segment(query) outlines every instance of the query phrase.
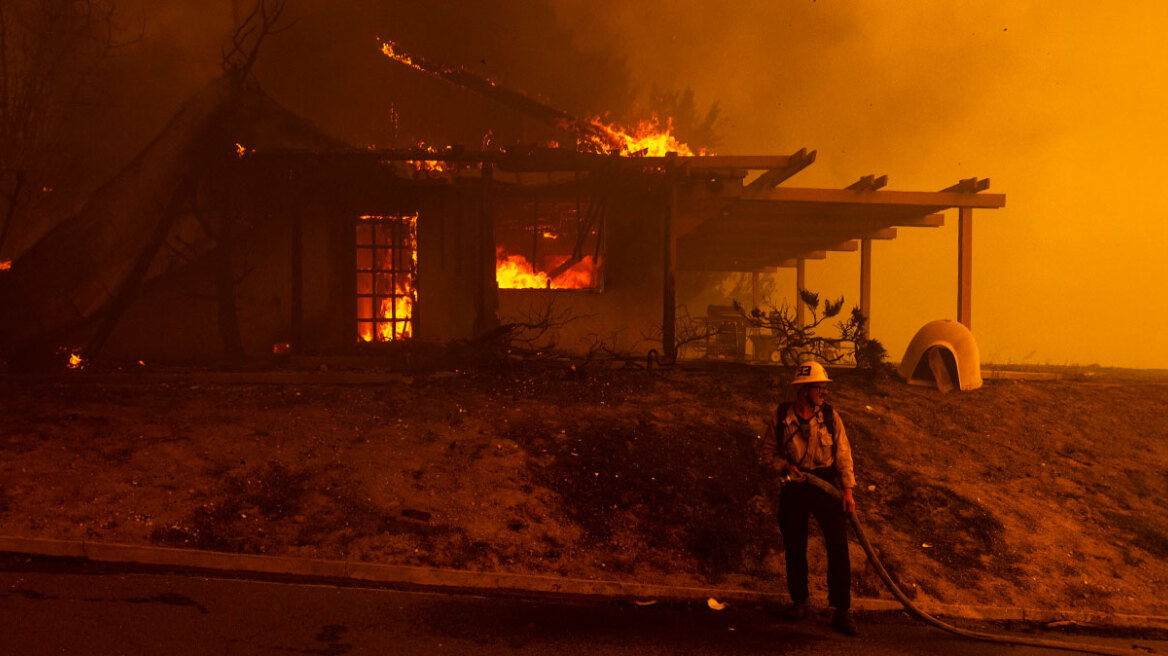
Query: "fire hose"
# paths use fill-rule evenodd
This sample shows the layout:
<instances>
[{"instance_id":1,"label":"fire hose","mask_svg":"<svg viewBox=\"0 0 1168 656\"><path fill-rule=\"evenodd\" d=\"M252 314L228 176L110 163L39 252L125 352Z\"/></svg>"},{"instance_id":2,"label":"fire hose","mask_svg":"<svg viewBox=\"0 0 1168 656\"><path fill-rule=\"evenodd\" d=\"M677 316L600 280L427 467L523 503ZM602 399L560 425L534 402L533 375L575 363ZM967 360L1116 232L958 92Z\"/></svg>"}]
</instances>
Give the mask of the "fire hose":
<instances>
[{"instance_id":1,"label":"fire hose","mask_svg":"<svg viewBox=\"0 0 1168 656\"><path fill-rule=\"evenodd\" d=\"M1004 644L1021 645L1107 655L1129 656L1137 652L1127 649L1113 648L1094 644L1001 635L963 629L944 622L932 616L915 606L903 592L879 560L872 545L868 539L855 512L848 512L847 516L857 538L867 557L880 578L891 593L904 607L907 612L918 619L945 631L971 639ZM804 473L805 481L822 490L842 502L843 495L834 485L812 474ZM786 477L783 482L796 482L800 480ZM1144 653L1154 653L1142 647Z\"/></svg>"}]
</instances>

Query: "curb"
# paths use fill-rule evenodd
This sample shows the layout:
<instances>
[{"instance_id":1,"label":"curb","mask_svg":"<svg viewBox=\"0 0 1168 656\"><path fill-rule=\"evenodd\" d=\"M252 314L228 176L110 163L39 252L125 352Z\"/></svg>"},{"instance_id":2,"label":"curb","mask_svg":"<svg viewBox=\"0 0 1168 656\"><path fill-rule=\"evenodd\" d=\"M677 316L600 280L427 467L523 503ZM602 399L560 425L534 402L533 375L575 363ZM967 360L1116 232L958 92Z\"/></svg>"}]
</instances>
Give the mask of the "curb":
<instances>
[{"instance_id":1,"label":"curb","mask_svg":"<svg viewBox=\"0 0 1168 656\"><path fill-rule=\"evenodd\" d=\"M483 572L277 556L267 556L98 542L0 536L0 552L28 556L85 560L97 563L192 569L245 576L272 576L292 578L301 583L330 583L429 590L439 592L464 592L614 602L654 602L707 604L709 600L732 605L786 604L786 594L739 589L674 586L532 575ZM916 606L932 616L983 621L1016 621L1047 624L1060 623L1105 628L1168 630L1168 617L1073 610L1038 609L920 602ZM857 597L852 604L853 610L866 613L903 611L899 601Z\"/></svg>"}]
</instances>

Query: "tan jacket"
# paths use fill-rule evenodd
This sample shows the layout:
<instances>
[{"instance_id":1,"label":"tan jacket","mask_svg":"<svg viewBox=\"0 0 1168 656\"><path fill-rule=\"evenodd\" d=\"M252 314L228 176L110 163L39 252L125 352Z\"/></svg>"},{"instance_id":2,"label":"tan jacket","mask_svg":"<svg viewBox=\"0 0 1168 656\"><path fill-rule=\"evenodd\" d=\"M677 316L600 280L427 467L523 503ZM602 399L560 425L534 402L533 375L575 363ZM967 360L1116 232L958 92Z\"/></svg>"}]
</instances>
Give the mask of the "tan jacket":
<instances>
[{"instance_id":1,"label":"tan jacket","mask_svg":"<svg viewBox=\"0 0 1168 656\"><path fill-rule=\"evenodd\" d=\"M817 468L833 467L839 475L839 483L846 488L855 488L855 482L851 449L839 410L833 412L835 425L834 438L839 443L835 448L836 457L833 462L833 437L826 427L821 409L809 420L810 440L803 436L799 426L799 421L792 404L782 422L776 428L773 418L768 419L760 451L762 461L776 471L781 471L786 460L804 472Z\"/></svg>"}]
</instances>

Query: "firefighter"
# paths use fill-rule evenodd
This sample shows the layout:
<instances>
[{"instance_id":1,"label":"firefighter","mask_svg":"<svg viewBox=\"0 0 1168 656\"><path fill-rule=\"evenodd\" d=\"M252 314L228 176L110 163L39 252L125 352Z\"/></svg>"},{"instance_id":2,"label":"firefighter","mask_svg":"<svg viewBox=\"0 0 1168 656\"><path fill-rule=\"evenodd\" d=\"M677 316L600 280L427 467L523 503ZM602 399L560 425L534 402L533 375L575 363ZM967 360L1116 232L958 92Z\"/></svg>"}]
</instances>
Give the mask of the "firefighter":
<instances>
[{"instance_id":1,"label":"firefighter","mask_svg":"<svg viewBox=\"0 0 1168 656\"><path fill-rule=\"evenodd\" d=\"M778 519L785 550L786 578L791 603L783 612L784 618L803 619L809 615L807 545L809 515L814 516L824 536L828 565L827 577L829 605L834 607L833 627L845 635L857 635L856 625L850 610L851 570L846 531L847 514L854 511L853 489L855 485L851 450L841 416L826 402L830 380L824 367L819 362L809 361L798 366L792 383L795 393L795 401L780 404L774 416L768 419L761 454L764 464L776 471L784 482L780 493ZM836 485L843 491L843 503L806 481L806 474L812 474Z\"/></svg>"}]
</instances>

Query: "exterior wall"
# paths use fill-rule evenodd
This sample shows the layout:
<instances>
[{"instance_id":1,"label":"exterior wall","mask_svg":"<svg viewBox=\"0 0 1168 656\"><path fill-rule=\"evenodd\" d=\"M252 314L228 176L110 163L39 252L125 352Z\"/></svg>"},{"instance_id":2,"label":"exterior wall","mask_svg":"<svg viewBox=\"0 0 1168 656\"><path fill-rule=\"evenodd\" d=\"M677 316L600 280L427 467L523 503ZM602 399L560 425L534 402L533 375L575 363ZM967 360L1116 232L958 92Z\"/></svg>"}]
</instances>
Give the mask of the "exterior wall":
<instances>
[{"instance_id":1,"label":"exterior wall","mask_svg":"<svg viewBox=\"0 0 1168 656\"><path fill-rule=\"evenodd\" d=\"M415 337L421 340L445 343L474 337L481 312L486 311L483 296L493 293L493 264L483 262L481 243L494 243L484 224L484 202L479 190L471 188L445 193L429 193L420 203L418 225L418 298L415 313Z\"/></svg>"},{"instance_id":2,"label":"exterior wall","mask_svg":"<svg viewBox=\"0 0 1168 656\"><path fill-rule=\"evenodd\" d=\"M598 342L618 353L642 357L651 350L661 353L660 335L663 315L664 207L660 190L649 178L638 178L638 183L614 186L609 197L604 226L603 290L599 291L567 290L499 290L499 315L502 322L523 322L530 316L538 314L551 303L553 314L571 317L571 321L549 334L544 345L575 354L585 354Z\"/></svg>"}]
</instances>

